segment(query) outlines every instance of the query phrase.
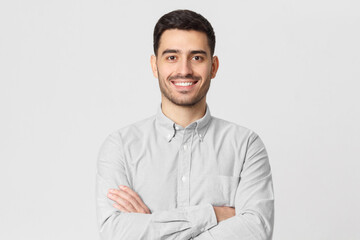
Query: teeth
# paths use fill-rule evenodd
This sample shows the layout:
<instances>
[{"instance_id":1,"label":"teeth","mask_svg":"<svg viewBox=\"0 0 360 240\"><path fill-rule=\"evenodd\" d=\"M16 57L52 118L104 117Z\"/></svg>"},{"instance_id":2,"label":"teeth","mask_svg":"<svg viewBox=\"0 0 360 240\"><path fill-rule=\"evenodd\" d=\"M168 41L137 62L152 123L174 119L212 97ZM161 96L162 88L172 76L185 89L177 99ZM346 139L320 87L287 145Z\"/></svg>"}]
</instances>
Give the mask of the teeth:
<instances>
[{"instance_id":1,"label":"teeth","mask_svg":"<svg viewBox=\"0 0 360 240\"><path fill-rule=\"evenodd\" d=\"M175 82L173 83L177 86L189 86L195 84L192 82Z\"/></svg>"}]
</instances>

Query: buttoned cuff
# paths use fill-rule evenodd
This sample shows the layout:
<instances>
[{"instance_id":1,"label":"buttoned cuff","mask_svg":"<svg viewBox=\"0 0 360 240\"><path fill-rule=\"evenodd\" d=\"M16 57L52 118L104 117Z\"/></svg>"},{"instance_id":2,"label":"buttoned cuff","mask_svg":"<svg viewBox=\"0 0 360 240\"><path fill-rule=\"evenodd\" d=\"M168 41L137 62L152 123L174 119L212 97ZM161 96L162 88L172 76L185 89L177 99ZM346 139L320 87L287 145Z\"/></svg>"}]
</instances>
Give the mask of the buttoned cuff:
<instances>
[{"instance_id":1,"label":"buttoned cuff","mask_svg":"<svg viewBox=\"0 0 360 240\"><path fill-rule=\"evenodd\" d=\"M215 212L213 206L210 204L205 204L203 205L199 205L191 207L189 207L188 212L188 218L192 226L193 231L192 233L192 237L195 237L201 233L217 225L217 220Z\"/></svg>"}]
</instances>

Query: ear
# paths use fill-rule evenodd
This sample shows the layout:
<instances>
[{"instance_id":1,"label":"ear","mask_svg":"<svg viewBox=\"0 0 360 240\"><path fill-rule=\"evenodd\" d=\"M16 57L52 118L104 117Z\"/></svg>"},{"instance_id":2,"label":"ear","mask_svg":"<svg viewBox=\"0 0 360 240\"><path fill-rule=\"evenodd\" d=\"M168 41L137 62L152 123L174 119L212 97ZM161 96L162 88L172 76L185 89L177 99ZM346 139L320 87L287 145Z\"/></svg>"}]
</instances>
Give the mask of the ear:
<instances>
[{"instance_id":1,"label":"ear","mask_svg":"<svg viewBox=\"0 0 360 240\"><path fill-rule=\"evenodd\" d=\"M156 57L155 55L151 55L151 57L150 61L153 74L155 78L158 78L158 74L156 61Z\"/></svg>"},{"instance_id":2,"label":"ear","mask_svg":"<svg viewBox=\"0 0 360 240\"><path fill-rule=\"evenodd\" d=\"M219 67L219 61L217 56L214 56L212 60L211 76L211 78L215 78L217 72Z\"/></svg>"}]
</instances>

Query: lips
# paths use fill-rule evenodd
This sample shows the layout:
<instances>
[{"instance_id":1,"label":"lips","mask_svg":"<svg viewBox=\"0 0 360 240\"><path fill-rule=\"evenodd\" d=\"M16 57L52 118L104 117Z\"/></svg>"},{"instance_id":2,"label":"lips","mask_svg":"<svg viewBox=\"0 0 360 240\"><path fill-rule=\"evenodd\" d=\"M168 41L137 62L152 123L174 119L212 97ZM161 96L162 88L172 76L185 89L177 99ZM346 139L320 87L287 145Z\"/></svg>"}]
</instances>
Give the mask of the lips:
<instances>
[{"instance_id":1,"label":"lips","mask_svg":"<svg viewBox=\"0 0 360 240\"><path fill-rule=\"evenodd\" d=\"M182 82L178 81L173 81L172 83L177 86L189 86L193 85L197 83L197 81L183 81L185 82L181 81Z\"/></svg>"},{"instance_id":2,"label":"lips","mask_svg":"<svg viewBox=\"0 0 360 240\"><path fill-rule=\"evenodd\" d=\"M176 88L181 89L189 89L196 85L199 82L197 81L171 81L171 82Z\"/></svg>"}]
</instances>

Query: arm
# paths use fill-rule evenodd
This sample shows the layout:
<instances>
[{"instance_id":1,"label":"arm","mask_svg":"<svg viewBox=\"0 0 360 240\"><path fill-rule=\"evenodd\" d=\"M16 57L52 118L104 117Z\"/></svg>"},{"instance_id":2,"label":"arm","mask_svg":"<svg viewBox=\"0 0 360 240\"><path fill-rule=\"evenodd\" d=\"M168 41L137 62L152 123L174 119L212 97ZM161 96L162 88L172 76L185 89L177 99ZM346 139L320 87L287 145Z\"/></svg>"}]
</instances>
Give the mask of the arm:
<instances>
[{"instance_id":1,"label":"arm","mask_svg":"<svg viewBox=\"0 0 360 240\"><path fill-rule=\"evenodd\" d=\"M216 226L204 232L194 239L201 240L215 240L252 239L262 239L267 240L272 238L274 219L274 199L271 170L266 150L261 140L257 135L253 134L250 138L241 176L241 179L236 192L235 201L235 205L236 215L220 223Z\"/></svg>"},{"instance_id":2,"label":"arm","mask_svg":"<svg viewBox=\"0 0 360 240\"><path fill-rule=\"evenodd\" d=\"M131 187L126 171L121 140L119 135L113 134L107 138L100 151L97 168L97 188L96 195L98 223L100 230L101 239L109 240L114 239L118 240L123 239L189 239L212 227L217 224L216 217L212 206L208 204L166 211L153 212L152 214L132 213L123 212L113 206L114 202L107 197L108 190L117 188L120 185L125 185Z\"/></svg>"},{"instance_id":3,"label":"arm","mask_svg":"<svg viewBox=\"0 0 360 240\"><path fill-rule=\"evenodd\" d=\"M150 211L138 194L128 187L122 185L118 187L121 189L110 189L108 194L108 198L114 201L113 207L123 212L128 213L135 213L150 214ZM227 206L219 207L213 206L216 217L218 223L227 219L231 217L235 216L235 209L232 207L225 207Z\"/></svg>"}]
</instances>

